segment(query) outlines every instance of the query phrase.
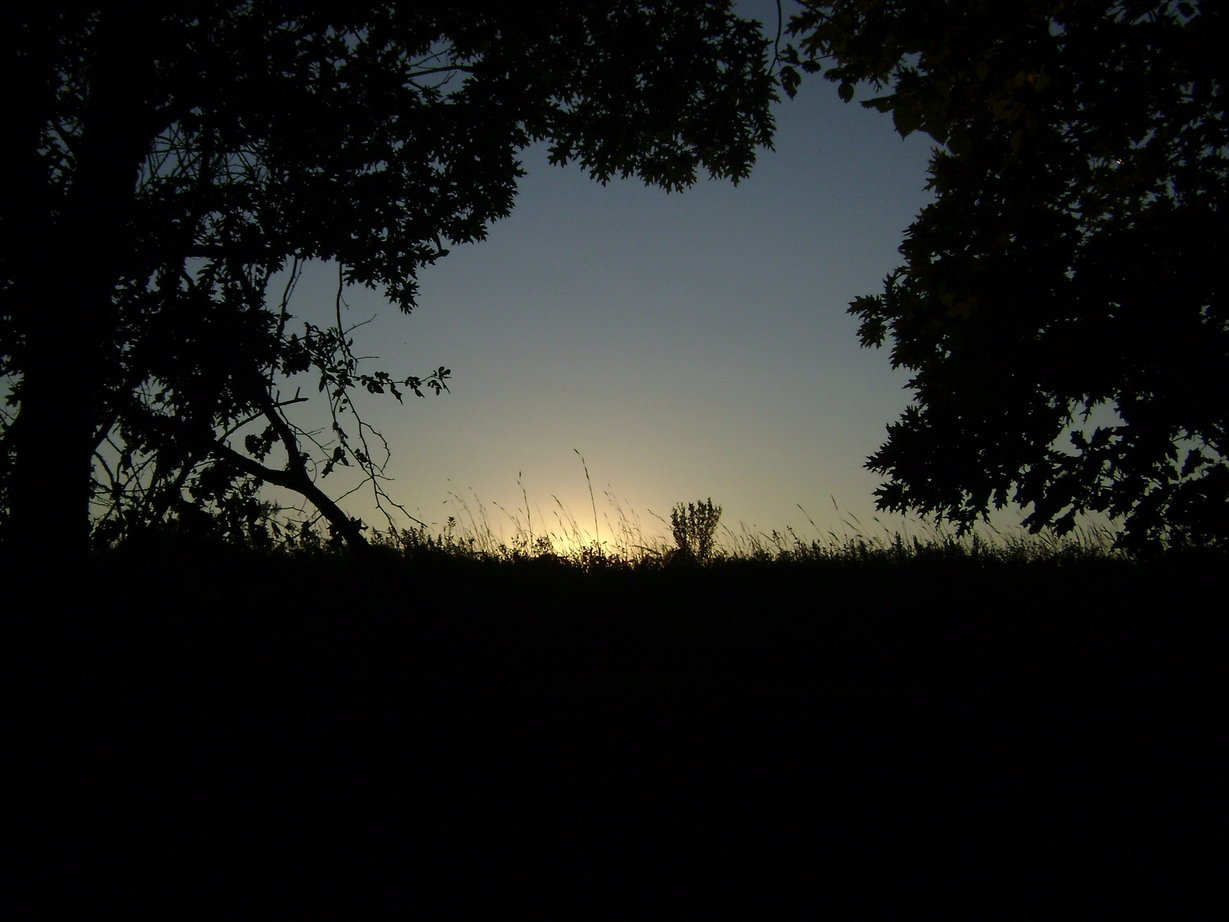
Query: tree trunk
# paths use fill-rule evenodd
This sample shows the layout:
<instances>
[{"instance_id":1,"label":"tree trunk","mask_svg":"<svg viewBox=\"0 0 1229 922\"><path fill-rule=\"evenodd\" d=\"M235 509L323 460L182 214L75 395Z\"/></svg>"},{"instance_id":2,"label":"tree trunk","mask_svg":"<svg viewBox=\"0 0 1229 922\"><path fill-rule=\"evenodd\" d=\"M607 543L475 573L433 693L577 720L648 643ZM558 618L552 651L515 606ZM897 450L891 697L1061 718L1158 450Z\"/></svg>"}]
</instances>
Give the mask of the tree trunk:
<instances>
[{"instance_id":1,"label":"tree trunk","mask_svg":"<svg viewBox=\"0 0 1229 922\"><path fill-rule=\"evenodd\" d=\"M50 604L54 595L67 602L83 576L88 554L90 469L94 430L104 403L103 377L117 327L113 295L131 247L130 215L141 163L156 129L147 99L153 70L151 37L140 10L127 10L121 15L109 10L102 17L91 40L96 54L89 71L89 91L68 192L60 199L49 191L30 197L44 213L29 216L42 231L29 247L9 295L25 341L21 364L21 405L10 435L14 446L10 517L5 526L6 562L18 579Z\"/></svg>"}]
</instances>

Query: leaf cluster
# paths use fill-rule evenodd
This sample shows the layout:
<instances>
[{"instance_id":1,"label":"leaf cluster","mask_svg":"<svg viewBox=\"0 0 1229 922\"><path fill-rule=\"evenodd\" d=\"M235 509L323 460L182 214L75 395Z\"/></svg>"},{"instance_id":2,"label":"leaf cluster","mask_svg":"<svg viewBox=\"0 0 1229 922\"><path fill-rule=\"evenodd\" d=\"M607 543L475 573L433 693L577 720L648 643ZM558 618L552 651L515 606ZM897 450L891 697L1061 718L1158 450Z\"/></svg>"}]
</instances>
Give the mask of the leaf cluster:
<instances>
[{"instance_id":1,"label":"leaf cluster","mask_svg":"<svg viewBox=\"0 0 1229 922\"><path fill-rule=\"evenodd\" d=\"M1229 399L1229 310L1221 267L1229 256L1229 126L1223 49L1229 36L1223 4L1192 1L966 3L851 0L809 4L791 23L794 62L835 82L846 101L863 85L880 92L861 105L891 115L901 136L921 130L935 140L928 183L935 197L905 233L902 266L886 278L882 293L854 300L863 346L892 345L892 365L909 370L915 399L867 466L891 478L877 493L881 508L934 514L965 526L1012 501L1029 508L1028 526L1067 532L1084 511L1125 520L1127 545L1229 542L1229 469L1226 458Z\"/></svg>"}]
</instances>

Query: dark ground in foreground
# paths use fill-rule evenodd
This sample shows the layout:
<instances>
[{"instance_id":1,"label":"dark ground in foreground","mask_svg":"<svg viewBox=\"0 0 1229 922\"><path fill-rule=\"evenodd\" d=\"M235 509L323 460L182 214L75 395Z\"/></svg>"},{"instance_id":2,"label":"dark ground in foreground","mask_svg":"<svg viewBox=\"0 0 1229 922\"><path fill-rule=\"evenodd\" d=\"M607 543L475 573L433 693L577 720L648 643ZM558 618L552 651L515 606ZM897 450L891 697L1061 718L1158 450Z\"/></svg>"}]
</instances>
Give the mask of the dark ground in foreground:
<instances>
[{"instance_id":1,"label":"dark ground in foreground","mask_svg":"<svg viewBox=\"0 0 1229 922\"><path fill-rule=\"evenodd\" d=\"M548 561L494 564L445 558L363 565L330 557L296 561L145 556L96 561L89 608L18 637L17 736L19 838L30 843L15 879L39 880L49 863L82 878L95 904L164 910L245 887L251 908L336 896L411 906L446 893L455 911L555 902L581 918L677 915L715 896L768 911L777 899L835 918L953 915L1001 919L1118 918L1148 905L1187 917L1209 916L1223 830L1224 571L1197 560L1134 567L1108 560L1009 566L959 559L772 564L582 570ZM52 883L34 895L45 906L64 894Z\"/></svg>"}]
</instances>

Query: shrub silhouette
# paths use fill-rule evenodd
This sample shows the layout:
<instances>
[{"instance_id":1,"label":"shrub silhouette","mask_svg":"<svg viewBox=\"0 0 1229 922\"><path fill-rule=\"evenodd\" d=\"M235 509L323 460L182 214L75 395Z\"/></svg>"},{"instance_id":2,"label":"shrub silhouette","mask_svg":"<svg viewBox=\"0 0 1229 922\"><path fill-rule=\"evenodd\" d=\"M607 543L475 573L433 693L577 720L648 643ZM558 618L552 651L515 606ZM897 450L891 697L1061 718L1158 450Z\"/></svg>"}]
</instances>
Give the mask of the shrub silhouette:
<instances>
[{"instance_id":1,"label":"shrub silhouette","mask_svg":"<svg viewBox=\"0 0 1229 922\"><path fill-rule=\"evenodd\" d=\"M672 533L681 555L700 561L705 561L711 556L715 533L722 511L721 506L714 506L710 496L708 500L695 503L689 503L685 506L681 503L675 506L671 513Z\"/></svg>"}]
</instances>

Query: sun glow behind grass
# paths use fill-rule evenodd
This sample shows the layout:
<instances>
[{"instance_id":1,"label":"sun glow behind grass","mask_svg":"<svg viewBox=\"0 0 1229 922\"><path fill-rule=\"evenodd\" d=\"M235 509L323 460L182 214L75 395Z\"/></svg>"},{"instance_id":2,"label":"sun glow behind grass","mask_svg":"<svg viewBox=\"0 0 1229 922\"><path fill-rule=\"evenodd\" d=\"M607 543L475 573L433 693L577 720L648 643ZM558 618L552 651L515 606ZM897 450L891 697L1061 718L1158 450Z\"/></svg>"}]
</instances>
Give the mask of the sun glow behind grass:
<instances>
[{"instance_id":1,"label":"sun glow behind grass","mask_svg":"<svg viewBox=\"0 0 1229 922\"><path fill-rule=\"evenodd\" d=\"M519 561L545 558L586 566L601 563L648 565L676 560L678 553L666 516L650 510L643 517L609 487L589 498L589 507L578 514L553 493L545 504L532 498L518 478L519 503L511 506L484 501L475 491L451 491L446 502L447 520L435 529L422 525L407 529L392 528L374 533L375 543L407 552L423 547L478 559ZM900 528L889 528L876 517L869 529L852 514L843 513L833 497L841 531L821 529L805 508L798 506L813 530L805 534L792 527L764 532L745 523L720 523L711 562L746 561L890 560L901 561L935 555L1020 563L1045 560L1063 562L1126 556L1113 549L1117 532L1108 524L1087 524L1062 537L1047 533L1033 536L1020 527L987 524L962 535L950 528L914 518L900 518Z\"/></svg>"}]
</instances>

